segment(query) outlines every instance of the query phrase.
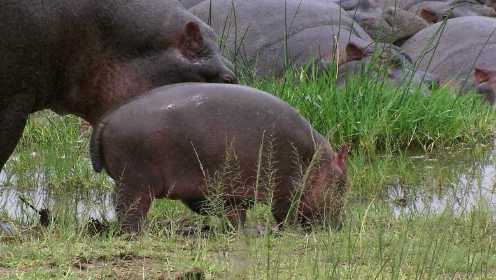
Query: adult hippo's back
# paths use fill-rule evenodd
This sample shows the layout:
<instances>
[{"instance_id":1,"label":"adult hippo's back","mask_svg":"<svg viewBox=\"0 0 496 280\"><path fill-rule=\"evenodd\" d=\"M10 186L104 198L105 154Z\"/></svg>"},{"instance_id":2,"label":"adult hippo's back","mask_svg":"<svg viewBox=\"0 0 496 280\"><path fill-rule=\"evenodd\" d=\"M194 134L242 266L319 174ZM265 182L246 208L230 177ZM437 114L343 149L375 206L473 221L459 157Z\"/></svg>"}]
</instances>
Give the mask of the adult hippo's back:
<instances>
[{"instance_id":1,"label":"adult hippo's back","mask_svg":"<svg viewBox=\"0 0 496 280\"><path fill-rule=\"evenodd\" d=\"M210 24L213 28L224 41L229 57L232 61L242 65L255 66L255 71L258 76L265 76L271 74L280 75L290 61L292 66L301 66L315 58L324 65L329 63L334 53L335 40L338 40L340 58L342 62L345 58L345 47L349 41L364 47L372 42L370 36L337 5L329 1L323 0L268 0L260 1L218 0L214 1L206 0L190 8L191 12Z\"/></svg>"},{"instance_id":2,"label":"adult hippo's back","mask_svg":"<svg viewBox=\"0 0 496 280\"><path fill-rule=\"evenodd\" d=\"M215 35L210 27L186 10L176 0L151 0L147 1L127 0L53 0L49 1L2 0L0 6L0 170L18 141L30 113L43 109L51 109L57 112L75 114L92 123L96 122L104 112L131 97L145 92L149 88L172 83L192 81L204 82L236 82L233 74L224 64L215 41Z\"/></svg>"},{"instance_id":3,"label":"adult hippo's back","mask_svg":"<svg viewBox=\"0 0 496 280\"><path fill-rule=\"evenodd\" d=\"M441 82L447 82L451 80L462 82L466 79L469 86L474 84L478 85L493 78L491 73L496 69L496 19L485 17L473 16L475 17L468 17L456 18L448 20L444 32L442 29L442 23L435 24L421 31L411 38L402 46L403 50L415 60L419 61L419 69L427 71L437 76ZM485 98L491 98L490 95Z\"/></svg>"}]
</instances>

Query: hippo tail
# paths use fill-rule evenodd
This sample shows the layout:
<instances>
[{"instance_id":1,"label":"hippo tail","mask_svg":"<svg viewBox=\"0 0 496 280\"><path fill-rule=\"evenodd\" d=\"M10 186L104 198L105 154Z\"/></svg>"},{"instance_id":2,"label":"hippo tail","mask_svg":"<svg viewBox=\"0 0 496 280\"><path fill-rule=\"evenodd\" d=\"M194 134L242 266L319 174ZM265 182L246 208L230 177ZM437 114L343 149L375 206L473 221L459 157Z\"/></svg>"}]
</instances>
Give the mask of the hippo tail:
<instances>
[{"instance_id":1,"label":"hippo tail","mask_svg":"<svg viewBox=\"0 0 496 280\"><path fill-rule=\"evenodd\" d=\"M101 141L102 133L104 129L105 125L105 121L102 121L97 124L93 130L93 131L90 142L90 155L93 168L97 173L101 172L104 167L103 156L102 145Z\"/></svg>"}]
</instances>

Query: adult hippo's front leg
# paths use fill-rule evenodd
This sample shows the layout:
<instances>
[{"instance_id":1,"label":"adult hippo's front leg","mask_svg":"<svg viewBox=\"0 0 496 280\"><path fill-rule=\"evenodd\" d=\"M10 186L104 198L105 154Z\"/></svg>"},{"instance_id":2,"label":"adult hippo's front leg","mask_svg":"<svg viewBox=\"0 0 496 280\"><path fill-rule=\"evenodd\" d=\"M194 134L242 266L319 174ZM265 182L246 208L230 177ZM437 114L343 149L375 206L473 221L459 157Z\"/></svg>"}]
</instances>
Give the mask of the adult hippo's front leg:
<instances>
[{"instance_id":1,"label":"adult hippo's front leg","mask_svg":"<svg viewBox=\"0 0 496 280\"><path fill-rule=\"evenodd\" d=\"M6 162L15 148L21 136L29 114L31 112L34 105L34 96L27 93L27 92L21 95L15 95L1 100L0 107L0 170L2 170Z\"/></svg>"}]
</instances>

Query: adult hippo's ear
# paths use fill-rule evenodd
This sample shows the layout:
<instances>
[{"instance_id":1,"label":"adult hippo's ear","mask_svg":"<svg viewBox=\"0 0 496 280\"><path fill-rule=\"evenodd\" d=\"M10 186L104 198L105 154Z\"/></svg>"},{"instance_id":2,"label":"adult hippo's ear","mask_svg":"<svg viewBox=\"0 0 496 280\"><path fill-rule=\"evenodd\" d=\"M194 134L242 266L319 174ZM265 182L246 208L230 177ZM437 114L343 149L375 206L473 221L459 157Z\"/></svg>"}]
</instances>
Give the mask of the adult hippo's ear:
<instances>
[{"instance_id":1,"label":"adult hippo's ear","mask_svg":"<svg viewBox=\"0 0 496 280\"><path fill-rule=\"evenodd\" d=\"M345 52L346 50L346 62L363 59L367 54L367 47L363 47L353 42L349 42L346 47Z\"/></svg>"},{"instance_id":2,"label":"adult hippo's ear","mask_svg":"<svg viewBox=\"0 0 496 280\"><path fill-rule=\"evenodd\" d=\"M189 58L197 57L199 53L203 48L204 43L202 34L201 33L200 27L197 22L189 21L184 26L183 30L179 34L177 43L177 47L181 52L184 55Z\"/></svg>"},{"instance_id":3,"label":"adult hippo's ear","mask_svg":"<svg viewBox=\"0 0 496 280\"><path fill-rule=\"evenodd\" d=\"M439 18L437 14L433 11L428 8L424 7L420 9L419 13L418 13L420 17L427 21L428 23L433 24L438 22L439 20Z\"/></svg>"},{"instance_id":4,"label":"adult hippo's ear","mask_svg":"<svg viewBox=\"0 0 496 280\"><path fill-rule=\"evenodd\" d=\"M478 67L477 66L474 70L474 78L477 84L480 84L489 81L491 77L496 75L496 71L486 69Z\"/></svg>"}]
</instances>

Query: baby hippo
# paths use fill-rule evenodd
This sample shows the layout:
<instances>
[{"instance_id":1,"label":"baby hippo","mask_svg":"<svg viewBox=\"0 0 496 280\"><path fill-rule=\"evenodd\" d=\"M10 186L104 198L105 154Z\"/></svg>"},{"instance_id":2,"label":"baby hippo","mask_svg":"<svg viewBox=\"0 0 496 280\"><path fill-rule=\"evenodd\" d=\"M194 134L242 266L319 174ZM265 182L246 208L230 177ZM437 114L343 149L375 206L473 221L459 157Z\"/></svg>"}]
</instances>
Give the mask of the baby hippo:
<instances>
[{"instance_id":1,"label":"baby hippo","mask_svg":"<svg viewBox=\"0 0 496 280\"><path fill-rule=\"evenodd\" d=\"M288 222L306 225L317 223L340 227L345 193L347 189L346 179L347 145L343 145L338 153L334 152L326 139L311 127L308 122L286 103L270 94L246 86L199 83L186 83L157 88L144 95L134 99L104 116L96 127L91 140L91 156L94 169L99 172L104 168L117 183L115 192L116 212L123 231L133 233L138 232L154 198L166 198L180 200L194 212L205 215L212 214L212 201L220 202L222 215L226 215L234 225L241 226L245 223L246 209L256 201L271 203L272 213L278 225Z\"/></svg>"}]
</instances>

